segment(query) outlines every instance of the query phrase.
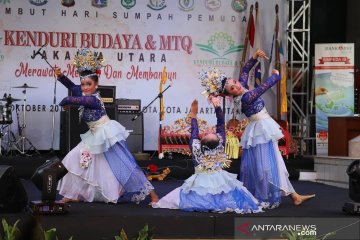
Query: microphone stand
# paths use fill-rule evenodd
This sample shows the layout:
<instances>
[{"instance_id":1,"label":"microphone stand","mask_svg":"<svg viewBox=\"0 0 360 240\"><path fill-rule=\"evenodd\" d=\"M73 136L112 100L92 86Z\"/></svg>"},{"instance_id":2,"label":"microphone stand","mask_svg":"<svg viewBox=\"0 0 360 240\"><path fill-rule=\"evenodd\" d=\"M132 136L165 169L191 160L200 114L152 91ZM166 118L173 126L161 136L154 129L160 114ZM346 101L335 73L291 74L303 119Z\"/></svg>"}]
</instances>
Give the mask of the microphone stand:
<instances>
[{"instance_id":1,"label":"microphone stand","mask_svg":"<svg viewBox=\"0 0 360 240\"><path fill-rule=\"evenodd\" d=\"M163 97L163 93L168 90L171 86L172 85L169 85L160 93L146 106L138 113L132 118L132 121L135 121L140 115L144 113L144 112L153 102L159 98L162 99ZM159 109L159 137L158 137L159 139L158 144L160 144L160 137L162 125L161 114L161 109Z\"/></svg>"},{"instance_id":2,"label":"microphone stand","mask_svg":"<svg viewBox=\"0 0 360 240\"><path fill-rule=\"evenodd\" d=\"M146 106L138 113L132 118L132 121L134 121L142 114L143 114L146 109L147 111L147 109L153 102L159 98L162 98L163 97L163 93L171 87L171 85L169 85L160 93Z\"/></svg>"},{"instance_id":3,"label":"microphone stand","mask_svg":"<svg viewBox=\"0 0 360 240\"><path fill-rule=\"evenodd\" d=\"M57 80L55 76L54 77L55 82L54 85L54 90L53 95L54 93L53 100L53 106L52 123L52 134L51 145L50 152L53 153L54 149L54 140L55 122L55 110L56 100L56 96ZM33 59L34 59L38 53L40 55L52 70L55 70L53 66L49 63L46 56L41 53L40 52L41 48L34 54L35 55L30 57Z\"/></svg>"}]
</instances>

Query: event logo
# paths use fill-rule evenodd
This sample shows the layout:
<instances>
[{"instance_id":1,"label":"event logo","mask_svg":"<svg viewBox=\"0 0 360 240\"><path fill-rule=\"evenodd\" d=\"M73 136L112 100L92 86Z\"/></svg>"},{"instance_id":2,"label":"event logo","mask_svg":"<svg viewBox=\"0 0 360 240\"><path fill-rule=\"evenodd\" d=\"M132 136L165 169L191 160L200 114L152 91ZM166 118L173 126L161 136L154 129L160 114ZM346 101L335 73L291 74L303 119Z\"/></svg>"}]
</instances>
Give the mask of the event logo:
<instances>
[{"instance_id":1,"label":"event logo","mask_svg":"<svg viewBox=\"0 0 360 240\"><path fill-rule=\"evenodd\" d=\"M179 8L184 11L192 11L194 8L194 0L179 0Z\"/></svg>"},{"instance_id":2,"label":"event logo","mask_svg":"<svg viewBox=\"0 0 360 240\"><path fill-rule=\"evenodd\" d=\"M63 6L67 7L71 7L75 5L75 1L73 0L62 0L61 3Z\"/></svg>"},{"instance_id":3,"label":"event logo","mask_svg":"<svg viewBox=\"0 0 360 240\"><path fill-rule=\"evenodd\" d=\"M328 139L328 132L324 131L320 131L318 134L318 138L322 141L324 141Z\"/></svg>"},{"instance_id":4,"label":"event logo","mask_svg":"<svg viewBox=\"0 0 360 240\"><path fill-rule=\"evenodd\" d=\"M136 2L136 0L121 0L121 5L126 8L129 9L130 9L135 6Z\"/></svg>"},{"instance_id":5,"label":"event logo","mask_svg":"<svg viewBox=\"0 0 360 240\"><path fill-rule=\"evenodd\" d=\"M246 10L247 9L247 5L248 5L246 0L233 0L231 5L234 11L238 12L242 12Z\"/></svg>"},{"instance_id":6,"label":"event logo","mask_svg":"<svg viewBox=\"0 0 360 240\"><path fill-rule=\"evenodd\" d=\"M161 10L165 8L166 6L165 0L149 0L149 4L147 6L152 9L155 10Z\"/></svg>"},{"instance_id":7,"label":"event logo","mask_svg":"<svg viewBox=\"0 0 360 240\"><path fill-rule=\"evenodd\" d=\"M244 224L237 226L237 230L240 231L245 234L249 234L249 225L248 223L244 223Z\"/></svg>"},{"instance_id":8,"label":"event logo","mask_svg":"<svg viewBox=\"0 0 360 240\"><path fill-rule=\"evenodd\" d=\"M39 6L45 5L48 1L46 0L29 0L30 3L34 5Z\"/></svg>"},{"instance_id":9,"label":"event logo","mask_svg":"<svg viewBox=\"0 0 360 240\"><path fill-rule=\"evenodd\" d=\"M4 5L11 2L9 1L11 0L0 0L0 3L4 4Z\"/></svg>"},{"instance_id":10,"label":"event logo","mask_svg":"<svg viewBox=\"0 0 360 240\"><path fill-rule=\"evenodd\" d=\"M208 44L203 44L197 43L195 44L200 50L208 53L214 56L214 58L206 60L196 60L193 62L197 65L203 65L230 66L237 66L239 63L234 62L226 57L230 54L240 52L244 47L244 45L235 45L233 38L226 33L222 32L218 32L208 38Z\"/></svg>"},{"instance_id":11,"label":"event logo","mask_svg":"<svg viewBox=\"0 0 360 240\"><path fill-rule=\"evenodd\" d=\"M209 10L214 11L218 10L221 6L221 1L219 0L205 0L205 7Z\"/></svg>"},{"instance_id":12,"label":"event logo","mask_svg":"<svg viewBox=\"0 0 360 240\"><path fill-rule=\"evenodd\" d=\"M92 0L92 6L100 8L108 6L107 5L107 0Z\"/></svg>"}]
</instances>

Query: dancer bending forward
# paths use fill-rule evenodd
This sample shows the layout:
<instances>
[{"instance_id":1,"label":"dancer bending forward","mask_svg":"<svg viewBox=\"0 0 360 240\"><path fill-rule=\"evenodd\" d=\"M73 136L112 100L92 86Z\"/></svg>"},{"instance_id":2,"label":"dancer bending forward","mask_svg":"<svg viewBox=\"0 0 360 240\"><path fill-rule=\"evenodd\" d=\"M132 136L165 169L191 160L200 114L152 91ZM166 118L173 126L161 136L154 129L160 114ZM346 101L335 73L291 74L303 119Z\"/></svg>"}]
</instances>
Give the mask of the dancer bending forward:
<instances>
[{"instance_id":1,"label":"dancer bending forward","mask_svg":"<svg viewBox=\"0 0 360 240\"><path fill-rule=\"evenodd\" d=\"M205 133L201 140L199 138L199 132L196 118L198 109L198 103L195 99L191 106L191 112L192 116L191 123L191 130L190 147L196 164L195 169L195 173L183 183L183 185L177 188L159 200L159 202L153 204L153 208L160 208L181 209L187 211L204 211L249 213L261 212L262 208L259 203L237 178L237 174L232 174L222 169L229 166L231 160L227 160L224 150L225 138L225 129L224 116L217 98L212 99L215 108L217 120L216 133Z\"/></svg>"}]
</instances>

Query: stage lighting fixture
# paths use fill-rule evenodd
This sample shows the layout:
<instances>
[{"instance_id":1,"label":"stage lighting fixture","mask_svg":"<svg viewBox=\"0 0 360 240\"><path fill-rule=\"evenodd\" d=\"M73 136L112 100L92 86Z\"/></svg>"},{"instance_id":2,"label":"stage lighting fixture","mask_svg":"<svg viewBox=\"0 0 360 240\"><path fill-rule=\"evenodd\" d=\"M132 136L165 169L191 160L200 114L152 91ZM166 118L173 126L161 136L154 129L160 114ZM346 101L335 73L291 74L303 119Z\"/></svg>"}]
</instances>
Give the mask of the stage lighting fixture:
<instances>
[{"instance_id":1,"label":"stage lighting fixture","mask_svg":"<svg viewBox=\"0 0 360 240\"><path fill-rule=\"evenodd\" d=\"M67 173L66 169L57 156L51 158L38 168L37 168L35 172L31 178L32 181L42 193L41 196L41 201L33 201L29 203L34 214L63 214L67 212L68 206L64 203L57 201L56 202L57 186L58 181Z\"/></svg>"},{"instance_id":2,"label":"stage lighting fixture","mask_svg":"<svg viewBox=\"0 0 360 240\"><path fill-rule=\"evenodd\" d=\"M356 202L347 202L343 207L343 211L353 214L359 214L360 216L360 161L358 160L354 160L348 167L346 173L348 174L349 178L349 198Z\"/></svg>"}]
</instances>

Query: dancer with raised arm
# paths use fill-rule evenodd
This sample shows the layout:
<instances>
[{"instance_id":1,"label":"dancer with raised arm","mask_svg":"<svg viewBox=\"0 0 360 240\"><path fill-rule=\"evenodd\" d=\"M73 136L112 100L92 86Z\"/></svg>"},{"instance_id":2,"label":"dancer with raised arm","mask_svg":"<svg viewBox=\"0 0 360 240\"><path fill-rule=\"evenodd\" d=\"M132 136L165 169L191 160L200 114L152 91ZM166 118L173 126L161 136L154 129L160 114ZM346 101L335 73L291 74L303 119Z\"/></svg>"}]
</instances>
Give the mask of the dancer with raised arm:
<instances>
[{"instance_id":1,"label":"dancer with raised arm","mask_svg":"<svg viewBox=\"0 0 360 240\"><path fill-rule=\"evenodd\" d=\"M231 161L227 159L224 146L226 141L224 115L220 106L220 101L216 98L211 99L215 108L217 120L216 133L207 132L200 140L197 122L198 103L195 99L191 106L191 131L190 146L195 162L195 173L183 183L183 185L177 188L159 200L159 202L153 204L153 208L162 208L181 209L185 211L200 211L205 212L209 211L220 212L252 213L261 212L262 208L259 203L237 178L237 175L228 172L223 169L228 167Z\"/></svg>"},{"instance_id":2,"label":"dancer with raised arm","mask_svg":"<svg viewBox=\"0 0 360 240\"><path fill-rule=\"evenodd\" d=\"M214 96L224 95L233 97L234 103L250 121L241 137L241 144L243 151L241 159L240 179L248 190L261 202L267 202L270 208L274 208L280 205L281 196L291 195L294 205L300 205L305 201L315 197L315 194L309 195L301 195L297 194L289 180L289 175L278 147L278 140L283 137L280 127L271 117L266 110L264 100L260 97L264 93L278 82L280 78L278 70L274 69L271 76L263 83L251 90L248 90L248 80L249 72L257 62L258 57L267 58L265 53L261 50L257 50L249 61L244 66L239 81L231 78L227 78L225 74L216 69L204 73L202 77L202 84L209 93Z\"/></svg>"},{"instance_id":3,"label":"dancer with raised arm","mask_svg":"<svg viewBox=\"0 0 360 240\"><path fill-rule=\"evenodd\" d=\"M79 118L87 123L89 131L81 135L81 142L68 153L62 161L68 172L60 181L58 186L59 194L63 196L63 202L75 202L80 201L91 202L95 201L116 203L119 197L125 195L131 199L131 201L138 203L143 200L149 193L153 202L159 201L153 187L135 161L127 146L125 141L129 134L127 130L117 121L110 120L106 113L105 108L98 91L98 71L102 66L103 59L88 49L80 49L74 60L74 64L80 76L80 85L76 85L64 75L59 68L55 68L55 75L60 82L72 92L72 96L65 97L59 105L65 108L70 105L79 106Z\"/></svg>"}]
</instances>

